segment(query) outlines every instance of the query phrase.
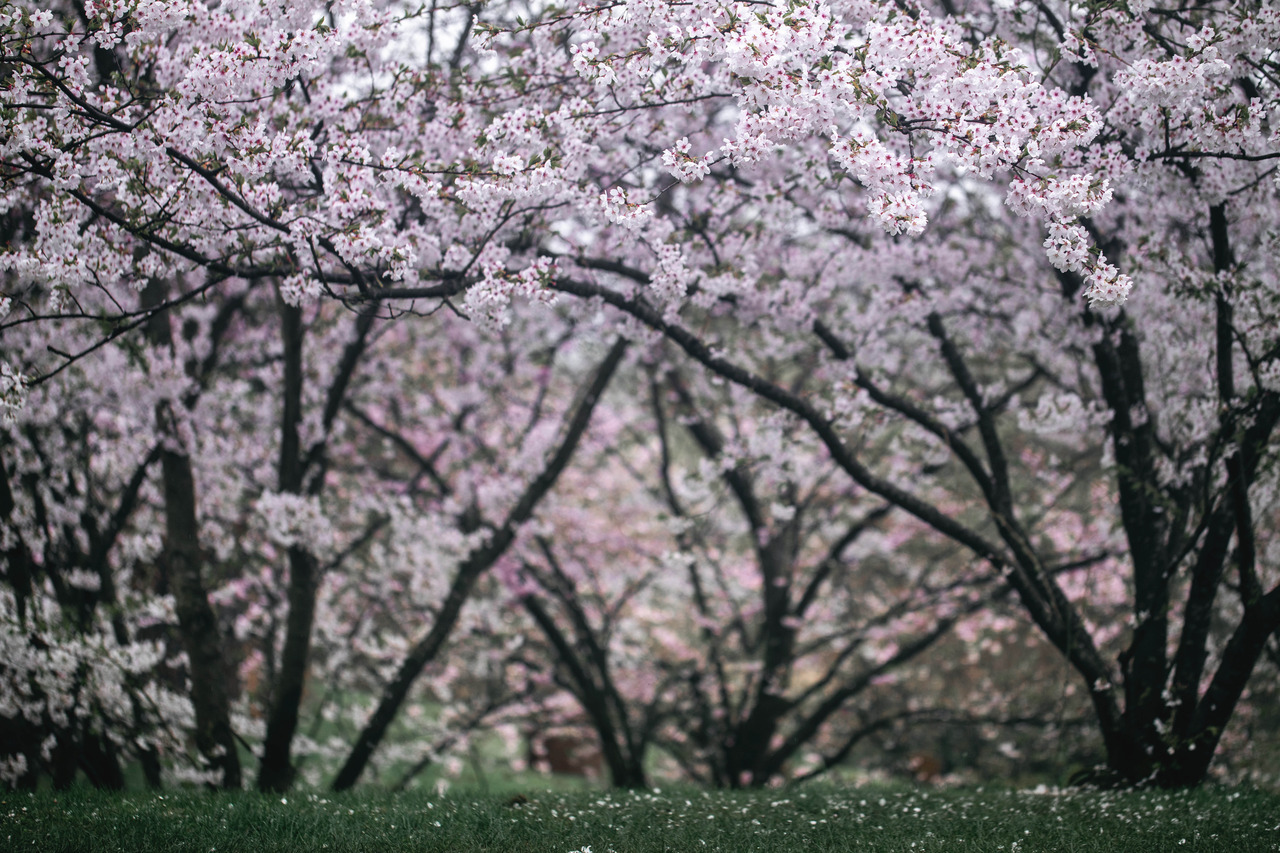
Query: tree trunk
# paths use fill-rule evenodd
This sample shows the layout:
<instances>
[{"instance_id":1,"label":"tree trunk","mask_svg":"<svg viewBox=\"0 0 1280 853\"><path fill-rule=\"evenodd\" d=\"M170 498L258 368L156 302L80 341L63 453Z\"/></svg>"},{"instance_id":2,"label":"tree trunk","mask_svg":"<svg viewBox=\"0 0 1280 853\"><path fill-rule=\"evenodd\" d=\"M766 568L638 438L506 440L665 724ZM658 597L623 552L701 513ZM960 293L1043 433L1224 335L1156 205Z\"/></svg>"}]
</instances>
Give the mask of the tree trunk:
<instances>
[{"instance_id":1,"label":"tree trunk","mask_svg":"<svg viewBox=\"0 0 1280 853\"><path fill-rule=\"evenodd\" d=\"M308 668L312 622L314 617L317 567L313 558L299 547L289 548L288 611L280 669L270 691L270 706L258 780L259 790L274 792L285 791L292 784L295 772L290 759L291 742L295 732ZM280 304L284 359L284 381L278 478L279 492L301 494L303 471L299 427L302 415L303 367L303 335L302 314L299 308Z\"/></svg>"},{"instance_id":2,"label":"tree trunk","mask_svg":"<svg viewBox=\"0 0 1280 853\"><path fill-rule=\"evenodd\" d=\"M604 651L596 641L580 609L572 614L579 633L579 638L589 644L599 680L589 671L594 668L579 655L543 605L534 595L528 595L522 601L526 610L540 628L555 652L559 662L568 672L576 698L587 714L596 733L602 756L609 770L612 786L619 788L643 788L648 786L643 769L643 743L634 743L627 725L626 706L619 696L608 673ZM576 609L576 602L569 600L567 589L561 602L568 608Z\"/></svg>"},{"instance_id":3,"label":"tree trunk","mask_svg":"<svg viewBox=\"0 0 1280 853\"><path fill-rule=\"evenodd\" d=\"M310 642L321 569L314 555L302 547L289 548L288 614L279 671L273 684L258 784L260 791L284 791L291 786L295 774L290 755L292 739L296 731L309 665ZM299 430L302 414L303 378L303 326L301 309L280 303L284 357L284 391L278 476L280 493L319 495L324 485L328 434L364 350L376 315L371 307L356 318L353 337L344 350L333 380L328 389L322 419L324 434L303 455Z\"/></svg>"},{"instance_id":4,"label":"tree trunk","mask_svg":"<svg viewBox=\"0 0 1280 853\"><path fill-rule=\"evenodd\" d=\"M290 758L291 742L296 730L308 669L311 630L314 619L318 567L313 556L296 548L289 549L290 578L288 590L289 611L286 626L285 642L278 676L271 688L271 702L258 781L259 790L266 792L279 792L287 790L293 782L295 771Z\"/></svg>"},{"instance_id":5,"label":"tree trunk","mask_svg":"<svg viewBox=\"0 0 1280 853\"><path fill-rule=\"evenodd\" d=\"M407 696L413 683L426 665L433 660L448 637L475 582L506 548L507 540L490 560L472 559L466 562L455 577L446 600L428 634L413 646L390 683L385 687L378 707L363 729L332 785L335 791L347 790L356 783Z\"/></svg>"},{"instance_id":6,"label":"tree trunk","mask_svg":"<svg viewBox=\"0 0 1280 853\"><path fill-rule=\"evenodd\" d=\"M241 767L230 719L230 696L227 687L227 666L220 632L202 580L204 557L199 541L195 485L190 457L181 443L173 400L157 404L155 416L163 445L160 456L165 510L165 543L163 560L174 597L182 643L187 654L192 698L196 719L196 745L211 767L222 771L221 787L240 788ZM167 312L160 312L148 320L148 336L154 346L172 347L170 318ZM153 281L144 292L144 303L155 306L163 299L164 285Z\"/></svg>"},{"instance_id":7,"label":"tree trunk","mask_svg":"<svg viewBox=\"0 0 1280 853\"><path fill-rule=\"evenodd\" d=\"M191 695L196 717L196 744L210 765L222 771L221 787L239 788L241 784L241 767L230 721L230 697L227 688L227 669L220 632L202 580L203 555L199 543L194 479L189 456L166 448L161 457L163 475L166 519L165 562L188 662L191 682Z\"/></svg>"}]
</instances>

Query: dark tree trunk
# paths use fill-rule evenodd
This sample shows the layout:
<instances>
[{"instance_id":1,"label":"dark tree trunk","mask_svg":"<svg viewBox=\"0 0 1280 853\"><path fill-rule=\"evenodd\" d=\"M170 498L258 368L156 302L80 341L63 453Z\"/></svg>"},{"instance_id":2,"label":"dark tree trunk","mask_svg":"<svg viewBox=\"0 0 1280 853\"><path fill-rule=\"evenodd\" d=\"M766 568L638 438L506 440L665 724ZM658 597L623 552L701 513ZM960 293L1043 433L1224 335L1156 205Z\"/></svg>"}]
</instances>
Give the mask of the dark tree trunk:
<instances>
[{"instance_id":1,"label":"dark tree trunk","mask_svg":"<svg viewBox=\"0 0 1280 853\"><path fill-rule=\"evenodd\" d=\"M114 744L108 738L89 733L82 739L80 766L89 780L95 787L116 791L123 790L125 785L124 776Z\"/></svg>"},{"instance_id":2,"label":"dark tree trunk","mask_svg":"<svg viewBox=\"0 0 1280 853\"><path fill-rule=\"evenodd\" d=\"M570 687L595 730L605 764L608 768L612 786L620 788L643 788L648 786L643 767L645 741L634 737L628 722L626 705L611 680L604 650L597 641L571 590L560 590L557 596L570 612L578 639L588 647L589 660L584 660L537 597L530 595L523 600L525 609L542 631L555 651L558 664L568 672Z\"/></svg>"},{"instance_id":3,"label":"dark tree trunk","mask_svg":"<svg viewBox=\"0 0 1280 853\"><path fill-rule=\"evenodd\" d=\"M270 705L257 786L263 791L285 791L292 785L295 771L290 758L291 743L295 732L307 674L312 623L314 618L317 566L308 553L296 547L288 551L289 575L287 592L288 612L280 667L270 690ZM302 416L303 368L303 327L301 309L281 304L280 308L284 358L284 381L278 478L280 492L299 494L302 490L303 469L299 429Z\"/></svg>"},{"instance_id":4,"label":"dark tree trunk","mask_svg":"<svg viewBox=\"0 0 1280 853\"><path fill-rule=\"evenodd\" d=\"M1234 373L1235 334L1230 273L1235 267L1225 203L1209 210L1209 231L1215 272L1222 277L1215 299L1215 367L1219 409L1218 456L1210 465L1220 465L1227 478L1218 499L1205 502L1203 529L1190 561L1190 580L1176 652L1170 661L1167 650L1168 586L1178 567L1170 557L1177 532L1169 529L1167 518L1175 514L1184 519L1191 511L1190 498L1162 491L1151 472L1155 450L1127 418L1133 406L1146 407L1141 394L1142 365L1134 338L1124 329L1115 348L1104 342L1096 351L1108 402L1115 415L1112 428L1125 516L1135 568L1137 628L1131 646L1120 659L1127 693L1123 719L1107 731L1108 767L1119 777L1132 784L1152 782L1163 787L1192 787L1205 779L1216 748L1270 636L1280 627L1280 587L1264 594L1257 574L1253 515L1248 494L1262 456L1280 420L1280 394L1259 388L1249 399L1237 392ZM1234 568L1244 614L1236 625L1203 697L1199 694L1210 649L1214 603ZM1142 512L1128 512L1130 506L1140 506ZM1148 638L1151 624L1159 628Z\"/></svg>"},{"instance_id":5,"label":"dark tree trunk","mask_svg":"<svg viewBox=\"0 0 1280 853\"><path fill-rule=\"evenodd\" d=\"M258 783L260 791L286 791L292 784L296 772L290 757L292 740L296 731L309 668L310 643L321 569L314 555L302 547L289 548L288 613L280 665L273 684ZM327 437L365 347L376 315L368 309L356 318L354 337L344 350L327 396L322 418L324 434L304 455L298 430L302 419L304 330L300 308L280 304L284 357L284 386L280 453L278 467L280 493L319 495L325 480Z\"/></svg>"},{"instance_id":6,"label":"dark tree trunk","mask_svg":"<svg viewBox=\"0 0 1280 853\"><path fill-rule=\"evenodd\" d=\"M64 732L60 732L58 744L52 749L51 764L52 783L55 790L67 790L74 784L78 767L77 756L77 744Z\"/></svg>"},{"instance_id":7,"label":"dark tree trunk","mask_svg":"<svg viewBox=\"0 0 1280 853\"><path fill-rule=\"evenodd\" d=\"M194 480L189 456L166 448L161 455L166 515L166 539L164 557L184 647L188 657L191 685L191 696L196 716L196 745L210 765L222 771L221 787L236 788L241 787L241 770L237 748L230 721L230 697L227 688L227 669L221 635L202 580L203 554L199 545Z\"/></svg>"},{"instance_id":8,"label":"dark tree trunk","mask_svg":"<svg viewBox=\"0 0 1280 853\"><path fill-rule=\"evenodd\" d=\"M292 785L295 773L290 756L291 743L296 730L307 677L311 630L314 617L317 567L311 555L294 548L289 551L290 578L288 590L289 613L286 624L285 641L278 675L271 689L270 711L258 780L258 789L268 792L285 791Z\"/></svg>"},{"instance_id":9,"label":"dark tree trunk","mask_svg":"<svg viewBox=\"0 0 1280 853\"><path fill-rule=\"evenodd\" d=\"M190 457L181 445L177 423L178 409L171 400L156 405L156 419L163 446L160 454L165 511L165 544L163 558L174 599L182 643L187 654L191 685L191 696L196 718L196 746L210 766L222 772L221 787L240 788L241 767L230 719L230 696L227 686L227 667L221 634L203 582L204 555L200 546L195 484ZM167 312L161 312L149 318L148 335L153 346L172 347L170 318ZM154 306L163 300L164 286L154 281L144 293L144 302Z\"/></svg>"},{"instance_id":10,"label":"dark tree trunk","mask_svg":"<svg viewBox=\"0 0 1280 853\"><path fill-rule=\"evenodd\" d=\"M28 549L22 538L21 529L15 525L11 528L14 532L12 547L5 551L5 575L14 591L15 601L19 624L26 626L26 603L32 592L32 576L31 561ZM7 522L16 506L3 456L0 454L0 517Z\"/></svg>"}]
</instances>

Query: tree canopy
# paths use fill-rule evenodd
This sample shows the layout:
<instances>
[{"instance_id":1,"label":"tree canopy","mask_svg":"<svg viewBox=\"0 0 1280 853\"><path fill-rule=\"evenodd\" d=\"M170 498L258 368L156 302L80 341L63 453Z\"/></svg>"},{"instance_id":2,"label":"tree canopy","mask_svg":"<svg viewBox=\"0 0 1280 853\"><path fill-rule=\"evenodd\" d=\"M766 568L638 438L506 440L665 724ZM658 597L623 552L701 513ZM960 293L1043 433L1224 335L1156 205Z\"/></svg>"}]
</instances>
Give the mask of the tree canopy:
<instances>
[{"instance_id":1,"label":"tree canopy","mask_svg":"<svg viewBox=\"0 0 1280 853\"><path fill-rule=\"evenodd\" d=\"M646 751L658 746L687 776L722 785L759 785L832 767L868 734L915 719L1043 720L1037 698L942 687L957 671L926 653L957 638L972 650L1033 632L1068 668L1112 779L1175 786L1202 781L1280 662L1280 198L1280 13L1267 2L848 0L529 2L0 1L0 401L0 545L7 557L0 593L0 771L10 785L86 773L99 785L122 785L121 764L239 787L245 757L260 788L287 789L300 769L351 786L378 757L396 719L434 714L419 769L486 725L514 732L534 719L592 730L616 784L644 784Z\"/></svg>"}]
</instances>

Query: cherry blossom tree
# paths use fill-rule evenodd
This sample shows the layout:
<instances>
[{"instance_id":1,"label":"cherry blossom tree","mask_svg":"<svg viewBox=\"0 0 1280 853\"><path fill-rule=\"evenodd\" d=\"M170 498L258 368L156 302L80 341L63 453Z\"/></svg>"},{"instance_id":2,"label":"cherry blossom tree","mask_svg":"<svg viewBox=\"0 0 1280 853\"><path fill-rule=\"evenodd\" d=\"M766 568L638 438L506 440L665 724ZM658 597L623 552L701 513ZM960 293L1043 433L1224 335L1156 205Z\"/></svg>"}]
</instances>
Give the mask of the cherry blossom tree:
<instances>
[{"instance_id":1,"label":"cherry blossom tree","mask_svg":"<svg viewBox=\"0 0 1280 853\"><path fill-rule=\"evenodd\" d=\"M652 226L668 242L648 257L582 245L576 274L562 266L561 290L603 300L672 339L696 362L798 416L852 479L1006 573L1026 611L1090 687L1112 774L1127 781L1179 785L1200 781L1280 617L1280 594L1269 519L1275 508L1276 340L1274 231L1276 136L1259 117L1274 100L1268 40L1276 18L1270 9L1238 6L1194 27L1174 11L1091 7L1066 24L1044 5L951 16L947 21L982 20L1025 45L1045 79L1090 100L1084 109L1099 122L1091 146L1049 156L1049 163L1092 170L1110 205L1062 207L1035 194L1049 186L1011 164L1005 211L975 179L969 162L930 210L930 228L914 243L876 237L860 221L883 219L883 209L841 181L846 175L875 191L868 167L841 157L838 141L826 157L782 144L748 167L723 148L732 170L672 175L699 181L652 206ZM1115 624L1092 625L1082 612L1084 599L1054 578L1050 566L1077 558L1082 548L1110 554L1131 603L1131 624L1117 637ZM919 100L948 88L897 68L900 92L888 97L889 123L898 122L898 157L917 158L936 127ZM1071 489L1097 489L1119 506L1084 539L1067 539L1057 500ZM939 477L914 477L868 446L863 436L880 424L939 464ZM1103 307L1102 291L1130 284L1100 267L1089 239L1147 286L1129 309ZM804 382L779 382L767 370L780 358L802 366ZM1107 474L1088 485L1087 470L1062 462L1062 454L1101 461ZM664 301L672 266L682 269L687 301ZM1030 443L1039 434L1060 443L1052 459ZM795 74L778 86L818 87L821 79ZM738 119L745 123L785 112L776 104ZM1042 225L1005 214L1054 211ZM625 66L634 54L622 48L607 61ZM1065 182L1049 195L1064 203Z\"/></svg>"},{"instance_id":2,"label":"cherry blossom tree","mask_svg":"<svg viewBox=\"0 0 1280 853\"><path fill-rule=\"evenodd\" d=\"M720 786L756 786L815 775L840 764L868 741L928 741L904 733L912 725L980 726L996 734L1013 725L1046 727L1062 717L1060 680L1044 686L1050 701L1032 706L1033 692L1016 683L994 690L998 679L965 679L951 660L929 652L955 625L964 625L967 647L990 663L1002 643L1012 645L1016 623L996 611L1012 590L1000 574L911 518L894 518L887 503L848 481L816 439L742 389L698 381L666 363L630 394L649 406L619 418L625 400L609 406L617 425L595 433L594 463L582 458L540 517L545 525L509 586L545 643L550 671L576 701L528 710L544 729L594 729L603 763L615 785L645 785L646 752L656 746L684 778ZM1054 576L1076 585L1110 555L1103 553L1055 567ZM1115 619L1114 603L1096 595L1089 616ZM914 455L915 477L925 477L933 462ZM1060 515L1078 523L1081 509L1063 507ZM602 511L613 523L592 521Z\"/></svg>"},{"instance_id":3,"label":"cherry blossom tree","mask_svg":"<svg viewBox=\"0 0 1280 853\"><path fill-rule=\"evenodd\" d=\"M240 784L239 744L253 748L259 787L287 788L298 767L331 773L352 743L317 740L317 724L364 725L371 708L345 697L380 692L401 671L395 711L461 619L457 659L410 703L441 702L455 681L477 698L474 669L488 658L494 710L520 693L506 669L519 666L506 634L478 627L502 616L492 605L459 613L481 575L496 562L570 459L602 390L627 349L624 341L595 348L553 312L533 312L520 343L541 339L539 347L516 351L512 338L445 314L411 324L390 323L321 302L279 337L281 305L273 290L258 287L221 306L191 306L151 316L150 347L107 347L32 392L21 424L6 425L4 494L10 558L6 575L6 746L9 782L30 778L42 768L66 785L79 766L97 784L122 785L121 764L140 759L157 782L191 736L202 759L178 768L186 776L234 787ZM302 490L282 489L281 459L313 471ZM290 715L279 775L270 776L272 732ZM468 708L448 718L481 723ZM365 739L364 762L384 732Z\"/></svg>"},{"instance_id":4,"label":"cherry blossom tree","mask_svg":"<svg viewBox=\"0 0 1280 853\"><path fill-rule=\"evenodd\" d=\"M293 311L318 299L344 303L358 317L434 312L446 304L493 328L512 321L512 301L572 296L582 319L598 317L632 338L664 335L702 369L788 412L856 486L954 543L1010 583L1027 615L1088 685L1112 772L1128 782L1191 783L1201 780L1280 620L1274 427L1280 415L1277 363L1275 48L1280 18L1269 4L1011 1L967 3L796 0L755 4L643 0L568 8L530 3L448 7L352 2L137 2L0 4L3 51L0 171L5 189L0 400L17 419L28 394L117 342L127 348L159 313L206 300L217 307L258 281L278 288L286 341ZM1132 625L1091 623L1087 590L1060 581L1056 569L1083 561L1107 566L1128 599ZM284 710L270 754L287 758L291 712ZM280 458L280 494L308 490L282 472L301 463ZM1089 499L1098 513L1086 524L1065 507ZM167 293L146 295L151 280L171 282ZM305 659L301 633L286 658Z\"/></svg>"},{"instance_id":5,"label":"cherry blossom tree","mask_svg":"<svg viewBox=\"0 0 1280 853\"><path fill-rule=\"evenodd\" d=\"M27 782L45 769L59 786L70 783L78 767L96 784L121 786L123 761L139 760L150 783L160 784L163 757L172 771L204 773L203 763L181 760L189 729L213 776L238 785L240 764L231 735L225 661L212 611L201 589L204 561L200 538L187 534L197 523L189 445L192 439L191 410L206 392L230 311L206 308L186 314L184 335L173 334L168 315L155 316L148 336L156 346L114 349L57 383L39 387L21 424L6 424L4 487L9 553L4 621L13 665L6 677L6 728L30 732L7 746L10 760L25 764ZM11 331L5 344L34 343ZM205 350L191 345L203 323ZM184 685L188 674L202 682L189 691ZM42 742L38 757L29 747Z\"/></svg>"},{"instance_id":6,"label":"cherry blossom tree","mask_svg":"<svg viewBox=\"0 0 1280 853\"><path fill-rule=\"evenodd\" d=\"M857 547L886 509L828 489L833 470L804 452L810 449L780 441L785 428L767 418L742 420L744 432L727 438L714 422L691 410L691 391L675 376L672 402L653 384L655 425L628 417L627 431L657 436L656 446L640 449L619 435L608 445L604 471L588 474L592 483L621 483L612 517L637 519L635 530L594 526L581 508L560 507L555 524L524 561L515 594L554 652L553 667L596 731L614 784L643 787L646 749L652 743L674 757L687 778L721 786L762 785L783 775L783 766L826 745L825 767L836 763L866 732L829 733L857 695L929 646L955 621L937 612L964 606L953 590L935 590L911 557L897 560L911 577L905 583L887 566L860 573L859 561L881 551ZM701 458L687 469L675 461L682 443L668 424L682 421ZM568 492L594 509L608 499L602 488L586 482ZM921 531L900 524L894 534L901 540Z\"/></svg>"}]
</instances>

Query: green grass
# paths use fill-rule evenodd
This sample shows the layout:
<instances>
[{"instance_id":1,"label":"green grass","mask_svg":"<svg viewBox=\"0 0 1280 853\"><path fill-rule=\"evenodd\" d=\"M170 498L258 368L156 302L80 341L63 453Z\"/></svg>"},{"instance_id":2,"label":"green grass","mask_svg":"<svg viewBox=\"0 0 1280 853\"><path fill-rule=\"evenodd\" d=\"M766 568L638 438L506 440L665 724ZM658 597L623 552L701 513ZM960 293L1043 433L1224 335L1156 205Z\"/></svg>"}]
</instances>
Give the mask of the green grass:
<instances>
[{"instance_id":1,"label":"green grass","mask_svg":"<svg viewBox=\"0 0 1280 853\"><path fill-rule=\"evenodd\" d=\"M1214 788L1185 792L919 790L815 786L762 792L707 792L679 789L627 792L526 792L522 803L505 796L390 794L368 791L345 796L311 793L266 797L251 793L213 794L191 791L113 795L91 790L0 794L0 850L99 852L197 851L203 853L291 851L371 851L543 853L637 853L750 853L757 851L863 851L1032 853L1218 851L1241 853L1280 851L1280 796L1259 790Z\"/></svg>"}]
</instances>

